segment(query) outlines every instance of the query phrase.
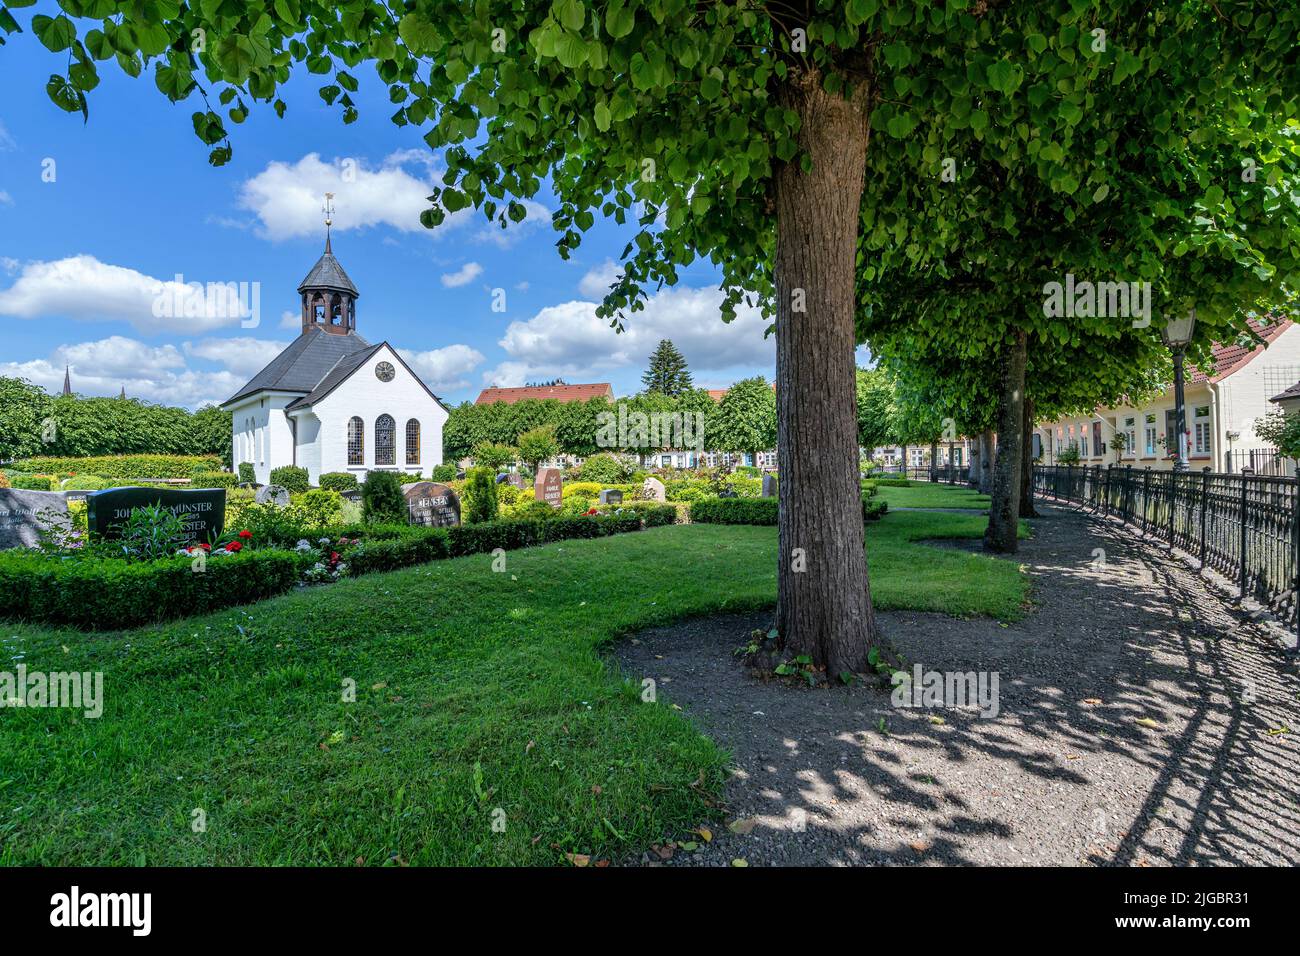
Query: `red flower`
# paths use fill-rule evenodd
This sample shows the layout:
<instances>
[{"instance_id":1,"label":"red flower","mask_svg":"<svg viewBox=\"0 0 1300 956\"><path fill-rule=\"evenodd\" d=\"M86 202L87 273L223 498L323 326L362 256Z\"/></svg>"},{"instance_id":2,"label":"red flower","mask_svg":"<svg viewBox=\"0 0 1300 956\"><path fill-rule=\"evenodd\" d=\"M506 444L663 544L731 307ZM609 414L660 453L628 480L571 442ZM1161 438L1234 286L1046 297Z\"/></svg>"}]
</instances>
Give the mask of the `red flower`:
<instances>
[{"instance_id":1,"label":"red flower","mask_svg":"<svg viewBox=\"0 0 1300 956\"><path fill-rule=\"evenodd\" d=\"M338 552L331 552L330 559L331 563L337 563L340 556Z\"/></svg>"},{"instance_id":2,"label":"red flower","mask_svg":"<svg viewBox=\"0 0 1300 956\"><path fill-rule=\"evenodd\" d=\"M211 545L207 543L201 543L196 546L205 551L211 551Z\"/></svg>"},{"instance_id":3,"label":"red flower","mask_svg":"<svg viewBox=\"0 0 1300 956\"><path fill-rule=\"evenodd\" d=\"M245 540L248 540L252 538L252 532L248 530L242 530L238 533L238 537Z\"/></svg>"},{"instance_id":4,"label":"red flower","mask_svg":"<svg viewBox=\"0 0 1300 956\"><path fill-rule=\"evenodd\" d=\"M230 541L225 547L226 552L239 552L242 548L242 544L238 541Z\"/></svg>"},{"instance_id":5,"label":"red flower","mask_svg":"<svg viewBox=\"0 0 1300 956\"><path fill-rule=\"evenodd\" d=\"M593 507L584 513L584 516L594 516L598 514L597 509Z\"/></svg>"}]
</instances>

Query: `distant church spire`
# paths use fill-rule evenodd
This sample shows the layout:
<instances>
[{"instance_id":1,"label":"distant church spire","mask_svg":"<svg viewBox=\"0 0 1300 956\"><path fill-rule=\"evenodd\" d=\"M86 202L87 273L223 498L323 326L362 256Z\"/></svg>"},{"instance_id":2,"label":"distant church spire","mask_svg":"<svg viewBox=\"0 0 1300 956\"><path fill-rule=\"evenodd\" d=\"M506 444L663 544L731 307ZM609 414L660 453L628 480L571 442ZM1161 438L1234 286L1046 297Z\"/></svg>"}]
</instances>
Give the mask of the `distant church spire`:
<instances>
[{"instance_id":1,"label":"distant church spire","mask_svg":"<svg viewBox=\"0 0 1300 956\"><path fill-rule=\"evenodd\" d=\"M125 389L123 384L120 391L119 400L125 400L126 398Z\"/></svg>"},{"instance_id":2,"label":"distant church spire","mask_svg":"<svg viewBox=\"0 0 1300 956\"><path fill-rule=\"evenodd\" d=\"M70 375L69 366L65 364L65 377L63 385L62 395L66 397L71 396L72 394L70 383Z\"/></svg>"}]
</instances>

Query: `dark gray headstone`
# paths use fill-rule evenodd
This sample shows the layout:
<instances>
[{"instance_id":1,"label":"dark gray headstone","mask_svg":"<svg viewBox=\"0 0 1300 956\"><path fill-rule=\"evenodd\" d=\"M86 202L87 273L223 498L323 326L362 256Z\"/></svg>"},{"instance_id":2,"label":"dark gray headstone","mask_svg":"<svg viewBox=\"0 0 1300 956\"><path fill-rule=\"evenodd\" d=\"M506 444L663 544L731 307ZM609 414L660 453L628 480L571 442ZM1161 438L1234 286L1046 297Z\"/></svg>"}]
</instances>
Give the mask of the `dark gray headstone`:
<instances>
[{"instance_id":1,"label":"dark gray headstone","mask_svg":"<svg viewBox=\"0 0 1300 956\"><path fill-rule=\"evenodd\" d=\"M762 478L762 488L761 493L763 497L775 497L777 494L777 482L775 476L771 474L764 474Z\"/></svg>"},{"instance_id":2,"label":"dark gray headstone","mask_svg":"<svg viewBox=\"0 0 1300 956\"><path fill-rule=\"evenodd\" d=\"M718 497L730 499L740 497L734 489L726 488L719 492Z\"/></svg>"},{"instance_id":3,"label":"dark gray headstone","mask_svg":"<svg viewBox=\"0 0 1300 956\"><path fill-rule=\"evenodd\" d=\"M402 490L407 502L408 510L408 519L411 524L435 527L443 527L459 525L461 520L461 509L459 499L454 489L442 483L423 481L403 485Z\"/></svg>"},{"instance_id":4,"label":"dark gray headstone","mask_svg":"<svg viewBox=\"0 0 1300 956\"><path fill-rule=\"evenodd\" d=\"M224 527L225 504L225 490L220 488L187 490L153 487L126 487L98 491L87 499L87 518L89 530L98 537L111 539L120 537L120 526L136 508L159 506L175 513L183 520L185 532L192 541L205 542L218 536Z\"/></svg>"},{"instance_id":5,"label":"dark gray headstone","mask_svg":"<svg viewBox=\"0 0 1300 956\"><path fill-rule=\"evenodd\" d=\"M0 489L0 549L34 546L39 543L40 532L56 527L69 528L70 524L67 503L63 493L15 489Z\"/></svg>"},{"instance_id":6,"label":"dark gray headstone","mask_svg":"<svg viewBox=\"0 0 1300 956\"><path fill-rule=\"evenodd\" d=\"M601 505L620 504L623 502L623 491L611 489L607 489L599 492L598 500Z\"/></svg>"},{"instance_id":7,"label":"dark gray headstone","mask_svg":"<svg viewBox=\"0 0 1300 956\"><path fill-rule=\"evenodd\" d=\"M278 507L288 507L291 502L290 492L284 487L273 483L260 488L256 493L255 500L257 504L272 504Z\"/></svg>"},{"instance_id":8,"label":"dark gray headstone","mask_svg":"<svg viewBox=\"0 0 1300 956\"><path fill-rule=\"evenodd\" d=\"M540 468L537 473L534 484L536 501L544 501L557 509L562 506L562 493L563 481L561 472L554 468Z\"/></svg>"},{"instance_id":9,"label":"dark gray headstone","mask_svg":"<svg viewBox=\"0 0 1300 956\"><path fill-rule=\"evenodd\" d=\"M346 500L356 503L361 503L363 498L361 490L353 489L341 492L341 496Z\"/></svg>"}]
</instances>

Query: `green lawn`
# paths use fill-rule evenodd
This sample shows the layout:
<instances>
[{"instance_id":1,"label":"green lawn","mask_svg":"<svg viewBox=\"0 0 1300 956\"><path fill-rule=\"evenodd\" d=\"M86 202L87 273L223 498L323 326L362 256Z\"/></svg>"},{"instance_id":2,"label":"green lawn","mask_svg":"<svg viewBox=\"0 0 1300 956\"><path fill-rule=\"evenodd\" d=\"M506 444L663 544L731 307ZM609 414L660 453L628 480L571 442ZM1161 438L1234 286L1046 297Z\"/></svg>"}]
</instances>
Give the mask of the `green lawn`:
<instances>
[{"instance_id":1,"label":"green lawn","mask_svg":"<svg viewBox=\"0 0 1300 956\"><path fill-rule=\"evenodd\" d=\"M888 504L891 509L908 507L915 508L975 508L987 510L991 499L965 486L913 481L908 488L880 486L877 495Z\"/></svg>"},{"instance_id":2,"label":"green lawn","mask_svg":"<svg viewBox=\"0 0 1300 956\"><path fill-rule=\"evenodd\" d=\"M553 864L569 851L616 859L716 815L705 798L719 793L728 757L669 706L641 703L637 686L617 680L598 659L597 648L632 630L694 614L768 607L775 597L775 528L687 525L509 553L506 573L493 573L489 554L361 578L158 627L96 635L15 624L0 624L5 670L19 658L32 671L102 670L106 709L97 721L67 710L0 709L0 864L122 864ZM1027 587L1015 563L914 543L920 537L979 536L985 521L971 516L900 512L868 527L873 594L879 607L913 607L1014 617ZM345 679L356 681L356 702L341 700ZM206 833L191 828L196 808L206 813ZM504 810L505 832L491 829L495 808Z\"/></svg>"}]
</instances>

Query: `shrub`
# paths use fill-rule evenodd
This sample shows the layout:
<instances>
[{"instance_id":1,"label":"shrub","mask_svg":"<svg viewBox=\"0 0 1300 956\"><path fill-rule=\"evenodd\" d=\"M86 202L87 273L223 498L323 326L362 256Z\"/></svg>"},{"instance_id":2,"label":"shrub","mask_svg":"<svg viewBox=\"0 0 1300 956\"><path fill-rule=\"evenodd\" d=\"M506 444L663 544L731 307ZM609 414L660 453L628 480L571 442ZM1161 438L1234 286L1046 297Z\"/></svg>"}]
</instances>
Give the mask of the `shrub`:
<instances>
[{"instance_id":1,"label":"shrub","mask_svg":"<svg viewBox=\"0 0 1300 956\"><path fill-rule=\"evenodd\" d=\"M552 520L560 513L554 508L545 502L534 499L528 499L519 501L509 516L510 520Z\"/></svg>"},{"instance_id":2,"label":"shrub","mask_svg":"<svg viewBox=\"0 0 1300 956\"><path fill-rule=\"evenodd\" d=\"M51 479L45 476L29 474L21 474L14 476L11 481L13 489L32 490L40 490L47 491L51 490Z\"/></svg>"},{"instance_id":3,"label":"shrub","mask_svg":"<svg viewBox=\"0 0 1300 956\"><path fill-rule=\"evenodd\" d=\"M509 507L517 504L524 496L524 492L508 482L503 481L496 484L496 493L499 507Z\"/></svg>"},{"instance_id":4,"label":"shrub","mask_svg":"<svg viewBox=\"0 0 1300 956\"><path fill-rule=\"evenodd\" d=\"M560 514L567 516L573 516L582 515L591 509L593 503L593 499L576 495L565 497L560 510Z\"/></svg>"},{"instance_id":5,"label":"shrub","mask_svg":"<svg viewBox=\"0 0 1300 956\"><path fill-rule=\"evenodd\" d=\"M293 466L282 466L273 469L270 473L270 484L279 485L292 493L300 493L307 492L310 488L309 472L304 468Z\"/></svg>"},{"instance_id":6,"label":"shrub","mask_svg":"<svg viewBox=\"0 0 1300 956\"><path fill-rule=\"evenodd\" d=\"M387 571L449 557L448 536L447 528L419 528L418 533L397 535L385 538L373 536L373 528L365 531L368 538L348 551L346 558L349 575L359 575L379 571Z\"/></svg>"},{"instance_id":7,"label":"shrub","mask_svg":"<svg viewBox=\"0 0 1300 956\"><path fill-rule=\"evenodd\" d=\"M319 480L319 489L339 492L356 491L359 487L359 482L354 474L342 472L321 473Z\"/></svg>"},{"instance_id":8,"label":"shrub","mask_svg":"<svg viewBox=\"0 0 1300 956\"><path fill-rule=\"evenodd\" d=\"M689 522L689 507L684 504L659 504L651 502L638 501L615 505L595 505L600 514L608 514L621 512L637 514L642 520L646 528L670 525L675 523L684 524Z\"/></svg>"},{"instance_id":9,"label":"shrub","mask_svg":"<svg viewBox=\"0 0 1300 956\"><path fill-rule=\"evenodd\" d=\"M233 489L238 481L238 477L234 473L221 471L196 471L192 478L192 486L196 488L218 488Z\"/></svg>"},{"instance_id":10,"label":"shrub","mask_svg":"<svg viewBox=\"0 0 1300 956\"><path fill-rule=\"evenodd\" d=\"M778 520L778 500L774 498L747 499L743 498L721 499L716 498L697 501L690 506L691 522L698 523L761 525L776 525ZM878 520L886 513L887 505L882 501L875 501L865 494L861 500L864 521Z\"/></svg>"},{"instance_id":11,"label":"shrub","mask_svg":"<svg viewBox=\"0 0 1300 956\"><path fill-rule=\"evenodd\" d=\"M498 515L498 501L494 468L484 466L472 468L468 475L465 490L465 499L463 503L463 520L467 523L483 523L495 521Z\"/></svg>"},{"instance_id":12,"label":"shrub","mask_svg":"<svg viewBox=\"0 0 1300 956\"><path fill-rule=\"evenodd\" d=\"M294 512L296 517L300 517L304 525L309 528L326 528L340 523L342 516L342 495L336 491L321 489L313 489L292 499L290 510Z\"/></svg>"},{"instance_id":13,"label":"shrub","mask_svg":"<svg viewBox=\"0 0 1300 956\"><path fill-rule=\"evenodd\" d=\"M475 445L470 452L477 466L489 468L495 472L515 462L518 456L517 450L510 446L493 442L484 441Z\"/></svg>"},{"instance_id":14,"label":"shrub","mask_svg":"<svg viewBox=\"0 0 1300 956\"><path fill-rule=\"evenodd\" d=\"M606 486L613 483L627 483L636 467L634 459L629 456L618 456L608 453L600 453L585 459L578 471L580 481L600 483Z\"/></svg>"},{"instance_id":15,"label":"shrub","mask_svg":"<svg viewBox=\"0 0 1300 956\"><path fill-rule=\"evenodd\" d=\"M196 571L193 557L173 557L131 563L117 558L82 557L75 560L62 560L29 550L0 551L0 618L21 619L93 630L114 630L255 601L286 592L295 586L309 559L292 551L263 550L207 559L202 574Z\"/></svg>"},{"instance_id":16,"label":"shrub","mask_svg":"<svg viewBox=\"0 0 1300 956\"><path fill-rule=\"evenodd\" d=\"M108 486L108 482L104 479L91 475L77 475L63 480L60 484L61 490L86 491L93 491L102 490Z\"/></svg>"},{"instance_id":17,"label":"shrub","mask_svg":"<svg viewBox=\"0 0 1300 956\"><path fill-rule=\"evenodd\" d=\"M6 474L0 471L0 489L9 488L11 487L10 481Z\"/></svg>"},{"instance_id":18,"label":"shrub","mask_svg":"<svg viewBox=\"0 0 1300 956\"><path fill-rule=\"evenodd\" d=\"M219 456L211 455L192 456L178 455L142 455L79 457L36 457L15 462L15 467L30 472L69 474L89 473L106 479L189 478L196 468L211 471L222 470L222 462Z\"/></svg>"},{"instance_id":19,"label":"shrub","mask_svg":"<svg viewBox=\"0 0 1300 956\"><path fill-rule=\"evenodd\" d=\"M392 522L405 522L408 517L408 511L399 476L395 472L381 471L370 471L362 485L363 520L369 523Z\"/></svg>"},{"instance_id":20,"label":"shrub","mask_svg":"<svg viewBox=\"0 0 1300 956\"><path fill-rule=\"evenodd\" d=\"M457 473L457 468L455 464L451 463L444 463L433 467L430 473L432 481L445 483L456 479Z\"/></svg>"},{"instance_id":21,"label":"shrub","mask_svg":"<svg viewBox=\"0 0 1300 956\"><path fill-rule=\"evenodd\" d=\"M241 462L238 467L239 484L256 484L255 470L252 464L248 462Z\"/></svg>"},{"instance_id":22,"label":"shrub","mask_svg":"<svg viewBox=\"0 0 1300 956\"><path fill-rule=\"evenodd\" d=\"M281 508L269 503L262 504L250 503L240 510L233 521L226 523L226 535L243 530L251 531L253 547L274 546L291 547L299 540L308 534L310 526L301 511L293 508Z\"/></svg>"},{"instance_id":23,"label":"shrub","mask_svg":"<svg viewBox=\"0 0 1300 956\"><path fill-rule=\"evenodd\" d=\"M696 501L690 505L690 516L693 523L741 524L748 525L776 525L778 514L778 500L773 498L748 499L744 498L709 498Z\"/></svg>"}]
</instances>

